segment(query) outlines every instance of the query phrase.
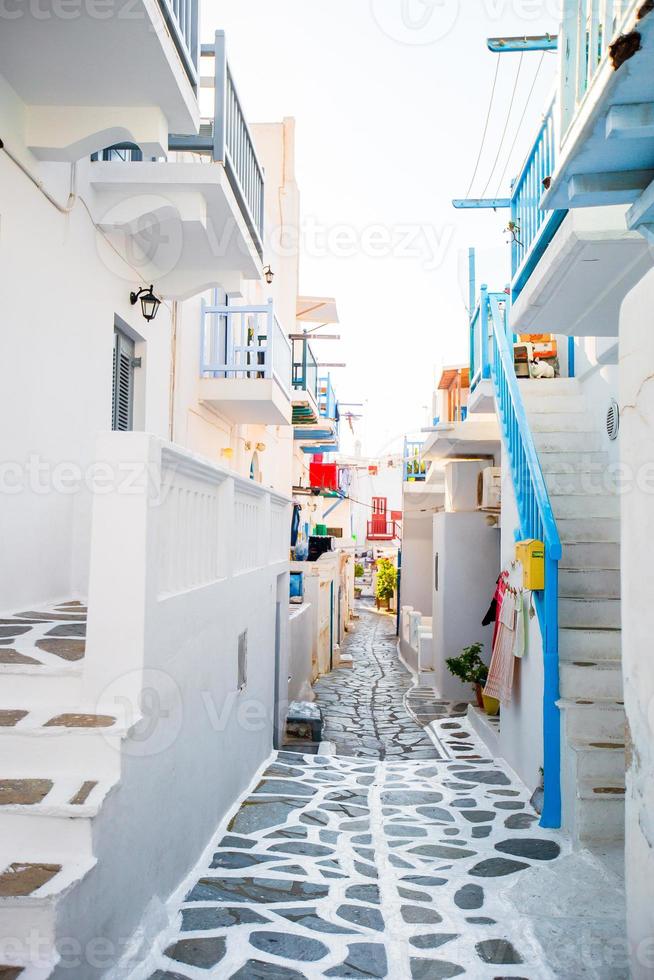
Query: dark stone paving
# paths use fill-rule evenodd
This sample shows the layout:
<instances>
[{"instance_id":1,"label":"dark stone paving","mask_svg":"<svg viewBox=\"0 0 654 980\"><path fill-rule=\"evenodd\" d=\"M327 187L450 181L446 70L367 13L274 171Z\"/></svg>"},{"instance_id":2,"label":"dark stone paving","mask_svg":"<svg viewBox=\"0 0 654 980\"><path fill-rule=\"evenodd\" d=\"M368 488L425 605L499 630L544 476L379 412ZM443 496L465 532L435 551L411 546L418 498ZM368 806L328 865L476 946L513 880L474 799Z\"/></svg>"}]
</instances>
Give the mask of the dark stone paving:
<instances>
[{"instance_id":1,"label":"dark stone paving","mask_svg":"<svg viewBox=\"0 0 654 980\"><path fill-rule=\"evenodd\" d=\"M199 976L237 980L321 980L326 977L420 980L466 976L473 980L540 979L551 975L525 921L510 911L502 892L525 871L556 860L561 850L557 833L540 830L523 786L515 785L503 767L488 759L443 758L402 706L410 680L397 658L391 620L364 612L350 647L356 666L320 680L318 689L329 727L326 737L337 743L337 756L277 752L250 795L219 834L209 857L197 870L170 928L155 949L147 971L134 980L193 980ZM464 730L465 721L442 722L446 733Z\"/></svg>"},{"instance_id":2,"label":"dark stone paving","mask_svg":"<svg viewBox=\"0 0 654 980\"><path fill-rule=\"evenodd\" d=\"M353 657L353 668L341 668L319 679L314 688L317 703L322 710L324 720L323 739L335 743L337 755L381 759L392 758L438 759L442 756L424 729L407 710L404 697L412 690L412 677L398 658L394 618L369 611L364 603L359 603L359 619L355 631L348 634L343 649Z\"/></svg>"}]
</instances>

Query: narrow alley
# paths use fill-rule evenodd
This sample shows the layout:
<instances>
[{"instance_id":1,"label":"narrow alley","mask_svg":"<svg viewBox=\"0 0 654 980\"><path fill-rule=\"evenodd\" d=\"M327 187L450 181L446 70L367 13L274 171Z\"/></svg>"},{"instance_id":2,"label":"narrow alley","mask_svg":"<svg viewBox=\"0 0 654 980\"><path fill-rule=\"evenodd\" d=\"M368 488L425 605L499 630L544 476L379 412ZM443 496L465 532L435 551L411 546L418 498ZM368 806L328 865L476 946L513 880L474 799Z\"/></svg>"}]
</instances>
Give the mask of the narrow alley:
<instances>
[{"instance_id":1,"label":"narrow alley","mask_svg":"<svg viewBox=\"0 0 654 980\"><path fill-rule=\"evenodd\" d=\"M306 755L278 751L184 887L175 921L141 976L154 980L181 980L208 976L246 980L298 980L325 977L431 980L466 975L474 978L576 976L627 976L616 965L607 973L585 971L580 952L584 925L570 921L567 946L558 933L560 972L547 966L534 929L543 926L539 900L534 900L534 876L567 860L560 833L541 830L527 793L500 764L480 757L462 719L443 717L433 741L402 705L412 683L395 650L394 620L360 606L359 619L347 642L356 666L336 671L316 684L316 695L326 717L325 737L336 743L336 755ZM521 912L509 896L523 878L528 883L516 896ZM545 915L565 915L565 894L560 894L560 912L548 910ZM429 713L448 714L449 706L436 704ZM556 893L556 874L546 886ZM592 872L581 869L593 888Z\"/></svg>"}]
</instances>

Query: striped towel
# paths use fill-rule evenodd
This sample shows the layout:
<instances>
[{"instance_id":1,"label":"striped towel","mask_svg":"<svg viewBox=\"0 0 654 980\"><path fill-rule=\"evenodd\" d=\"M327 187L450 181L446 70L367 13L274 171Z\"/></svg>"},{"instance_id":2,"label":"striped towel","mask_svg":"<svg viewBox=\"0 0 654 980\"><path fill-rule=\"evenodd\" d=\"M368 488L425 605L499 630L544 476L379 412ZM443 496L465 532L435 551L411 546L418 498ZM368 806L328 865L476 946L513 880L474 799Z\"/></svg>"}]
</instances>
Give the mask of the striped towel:
<instances>
[{"instance_id":1,"label":"striped towel","mask_svg":"<svg viewBox=\"0 0 654 980\"><path fill-rule=\"evenodd\" d=\"M493 647L488 677L483 693L487 696L496 698L503 704L509 703L511 699L515 658L514 656L516 606L515 596L507 590L503 597L497 621L498 627Z\"/></svg>"}]
</instances>

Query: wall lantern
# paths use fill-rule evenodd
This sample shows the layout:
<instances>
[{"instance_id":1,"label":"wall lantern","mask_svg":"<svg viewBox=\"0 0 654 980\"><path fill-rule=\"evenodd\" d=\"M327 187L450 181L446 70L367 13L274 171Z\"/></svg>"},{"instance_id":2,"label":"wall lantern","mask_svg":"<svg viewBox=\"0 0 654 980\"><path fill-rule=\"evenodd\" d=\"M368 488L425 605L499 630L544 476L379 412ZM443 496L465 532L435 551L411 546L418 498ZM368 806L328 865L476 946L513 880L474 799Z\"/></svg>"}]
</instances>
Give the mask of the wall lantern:
<instances>
[{"instance_id":1,"label":"wall lantern","mask_svg":"<svg viewBox=\"0 0 654 980\"><path fill-rule=\"evenodd\" d=\"M274 278L274 274L269 264L264 267L263 272L265 280L268 285L272 284Z\"/></svg>"},{"instance_id":2,"label":"wall lantern","mask_svg":"<svg viewBox=\"0 0 654 980\"><path fill-rule=\"evenodd\" d=\"M147 321L152 321L155 317L161 302L155 295L153 291L153 285L150 285L149 289L142 287L136 292L130 292L130 301L132 305L136 305L137 301L140 299L143 318Z\"/></svg>"}]
</instances>

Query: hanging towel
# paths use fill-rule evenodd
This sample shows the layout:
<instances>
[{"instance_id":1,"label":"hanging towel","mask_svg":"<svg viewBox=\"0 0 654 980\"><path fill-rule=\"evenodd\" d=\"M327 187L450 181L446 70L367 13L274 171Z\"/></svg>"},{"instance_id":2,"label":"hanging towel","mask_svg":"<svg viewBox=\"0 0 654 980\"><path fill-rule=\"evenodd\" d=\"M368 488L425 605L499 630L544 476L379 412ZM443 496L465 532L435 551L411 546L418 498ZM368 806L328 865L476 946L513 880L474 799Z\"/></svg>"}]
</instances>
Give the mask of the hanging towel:
<instances>
[{"instance_id":1,"label":"hanging towel","mask_svg":"<svg viewBox=\"0 0 654 980\"><path fill-rule=\"evenodd\" d=\"M522 659L525 653L526 647L525 601L523 592L519 592L515 601L515 632L513 653L516 658Z\"/></svg>"},{"instance_id":2,"label":"hanging towel","mask_svg":"<svg viewBox=\"0 0 654 980\"><path fill-rule=\"evenodd\" d=\"M515 616L516 604L514 594L510 591L506 591L503 596L501 607L496 625L496 635L494 643L488 677L483 693L498 700L503 704L507 704L511 699L515 658L513 653L515 637Z\"/></svg>"}]
</instances>

